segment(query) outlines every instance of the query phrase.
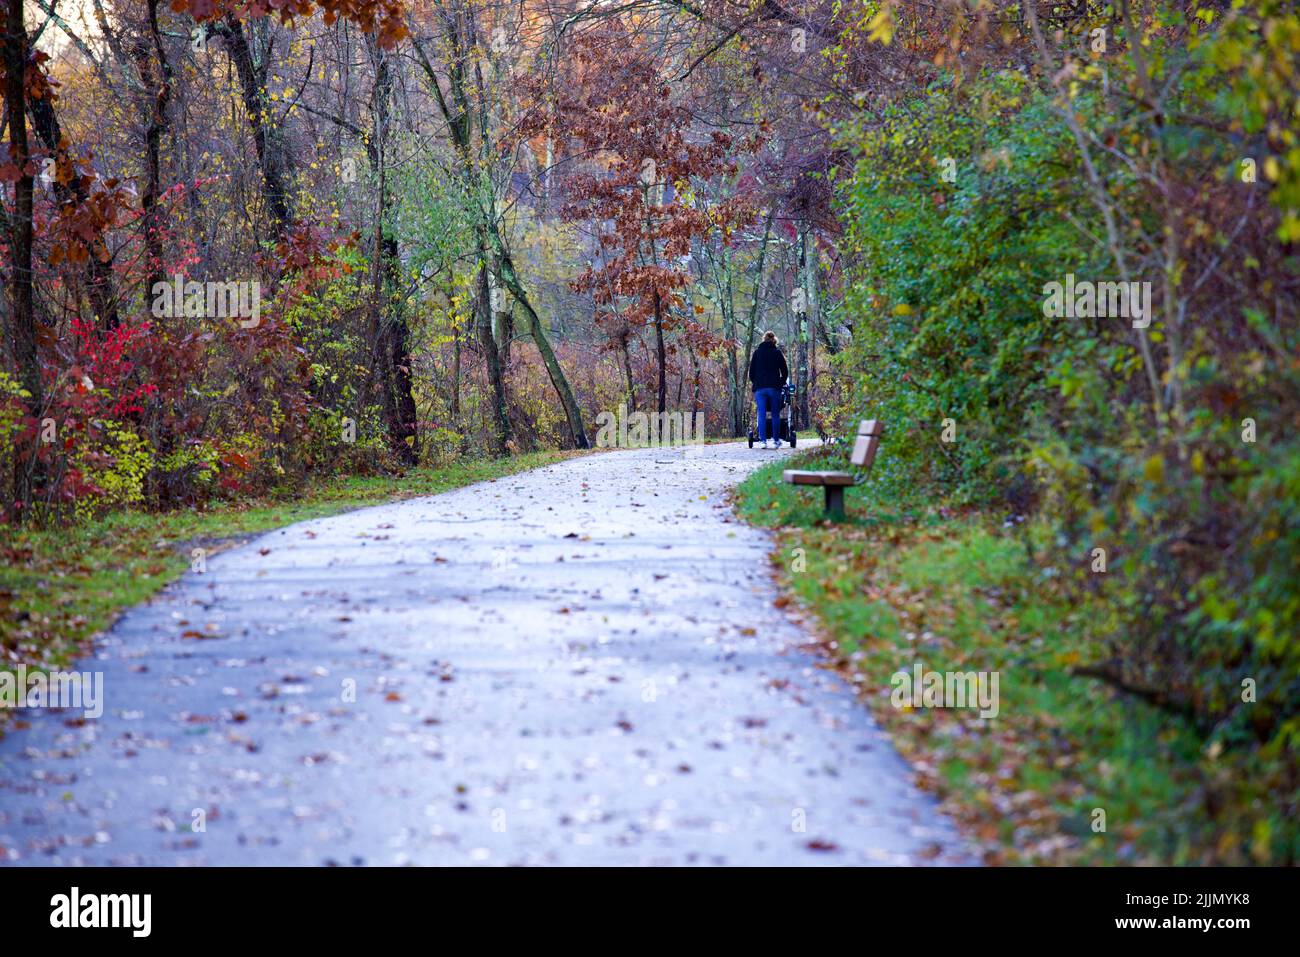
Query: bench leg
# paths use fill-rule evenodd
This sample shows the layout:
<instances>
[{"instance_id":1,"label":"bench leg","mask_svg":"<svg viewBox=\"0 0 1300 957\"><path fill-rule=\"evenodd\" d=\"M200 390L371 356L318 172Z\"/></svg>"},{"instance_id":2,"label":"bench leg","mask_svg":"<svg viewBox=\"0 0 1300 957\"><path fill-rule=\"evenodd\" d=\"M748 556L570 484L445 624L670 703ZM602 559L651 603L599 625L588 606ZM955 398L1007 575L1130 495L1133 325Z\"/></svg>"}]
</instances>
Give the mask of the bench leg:
<instances>
[{"instance_id":1,"label":"bench leg","mask_svg":"<svg viewBox=\"0 0 1300 957\"><path fill-rule=\"evenodd\" d=\"M844 518L844 486L825 485L824 489L825 493L825 511L828 516L838 518Z\"/></svg>"}]
</instances>

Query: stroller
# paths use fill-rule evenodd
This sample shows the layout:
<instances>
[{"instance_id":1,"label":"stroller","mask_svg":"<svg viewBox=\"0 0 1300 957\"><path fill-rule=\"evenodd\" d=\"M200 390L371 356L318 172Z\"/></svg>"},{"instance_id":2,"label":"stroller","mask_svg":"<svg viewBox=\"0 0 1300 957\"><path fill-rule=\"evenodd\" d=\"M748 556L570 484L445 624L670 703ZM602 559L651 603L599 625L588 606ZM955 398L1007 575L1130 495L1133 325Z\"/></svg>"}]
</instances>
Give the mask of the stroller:
<instances>
[{"instance_id":1,"label":"stroller","mask_svg":"<svg viewBox=\"0 0 1300 957\"><path fill-rule=\"evenodd\" d=\"M791 448L797 447L797 434L791 427L791 416L795 394L794 382L790 381L780 390L781 398L781 404L777 419L777 433L774 437L783 442L788 442ZM756 426L749 429L748 434L748 440L749 448L753 448L756 441L759 441L759 434Z\"/></svg>"}]
</instances>

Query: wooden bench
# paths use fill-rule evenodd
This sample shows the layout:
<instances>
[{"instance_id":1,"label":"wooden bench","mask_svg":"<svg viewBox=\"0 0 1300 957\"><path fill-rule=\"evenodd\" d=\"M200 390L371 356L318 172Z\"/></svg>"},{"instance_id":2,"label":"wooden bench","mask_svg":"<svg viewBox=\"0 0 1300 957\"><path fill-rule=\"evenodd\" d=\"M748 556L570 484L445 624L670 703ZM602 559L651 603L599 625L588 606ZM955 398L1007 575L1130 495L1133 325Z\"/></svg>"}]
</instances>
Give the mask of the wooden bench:
<instances>
[{"instance_id":1,"label":"wooden bench","mask_svg":"<svg viewBox=\"0 0 1300 957\"><path fill-rule=\"evenodd\" d=\"M844 488L855 484L857 480L855 472L784 470L783 477L784 482L797 485L822 486L825 491L825 513L831 517L844 517ZM878 419L861 420L850 460L853 465L863 472L869 471L874 460L884 426Z\"/></svg>"}]
</instances>

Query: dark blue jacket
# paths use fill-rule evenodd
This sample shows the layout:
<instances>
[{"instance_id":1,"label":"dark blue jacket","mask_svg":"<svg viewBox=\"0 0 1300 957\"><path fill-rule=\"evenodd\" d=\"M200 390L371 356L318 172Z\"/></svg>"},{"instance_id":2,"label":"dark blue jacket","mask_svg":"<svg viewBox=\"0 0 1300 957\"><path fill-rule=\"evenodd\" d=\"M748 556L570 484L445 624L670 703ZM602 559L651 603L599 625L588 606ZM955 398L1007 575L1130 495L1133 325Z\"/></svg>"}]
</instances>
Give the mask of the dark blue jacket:
<instances>
[{"instance_id":1,"label":"dark blue jacket","mask_svg":"<svg viewBox=\"0 0 1300 957\"><path fill-rule=\"evenodd\" d=\"M749 367L749 377L754 391L764 388L782 388L788 379L789 373L784 355L774 343L763 341L754 352Z\"/></svg>"}]
</instances>

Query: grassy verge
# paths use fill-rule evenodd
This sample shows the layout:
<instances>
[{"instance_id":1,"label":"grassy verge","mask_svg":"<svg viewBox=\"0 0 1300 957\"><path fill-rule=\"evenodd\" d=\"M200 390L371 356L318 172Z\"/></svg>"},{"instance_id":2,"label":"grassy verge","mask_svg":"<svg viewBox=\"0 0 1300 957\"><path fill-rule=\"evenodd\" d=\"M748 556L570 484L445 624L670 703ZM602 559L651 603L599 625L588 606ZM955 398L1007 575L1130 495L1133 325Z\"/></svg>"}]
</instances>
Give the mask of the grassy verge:
<instances>
[{"instance_id":1,"label":"grassy verge","mask_svg":"<svg viewBox=\"0 0 1300 957\"><path fill-rule=\"evenodd\" d=\"M543 452L493 460L462 460L443 467L413 469L399 477L344 477L322 482L286 498L214 505L203 509L160 513L118 512L66 529L0 529L0 668L24 664L63 668L85 651L89 638L110 624L121 611L145 599L189 569L192 547L202 547L210 554L255 533L372 504L437 493L549 464L581 453Z\"/></svg>"},{"instance_id":2,"label":"grassy verge","mask_svg":"<svg viewBox=\"0 0 1300 957\"><path fill-rule=\"evenodd\" d=\"M755 472L737 491L737 509L747 521L776 529L779 546L772 559L785 586L819 617L827 663L852 681L916 773L919 785L938 796L991 863L1266 863L1271 832L1296 825L1278 819L1261 788L1243 787L1214 749L1204 749L1195 729L1178 717L1090 678L1070 675L1070 667L1106 658L1089 598L1067 597L1054 571L1035 561L1028 546L1036 529L1003 528L1000 517L956 512L918 501L886 506L870 484L847 491L848 521L831 527L821 522L821 489L798 489L780 482L781 462ZM919 664L928 672L998 672L1000 708L997 718L981 721L977 709L895 708L892 675Z\"/></svg>"}]
</instances>

